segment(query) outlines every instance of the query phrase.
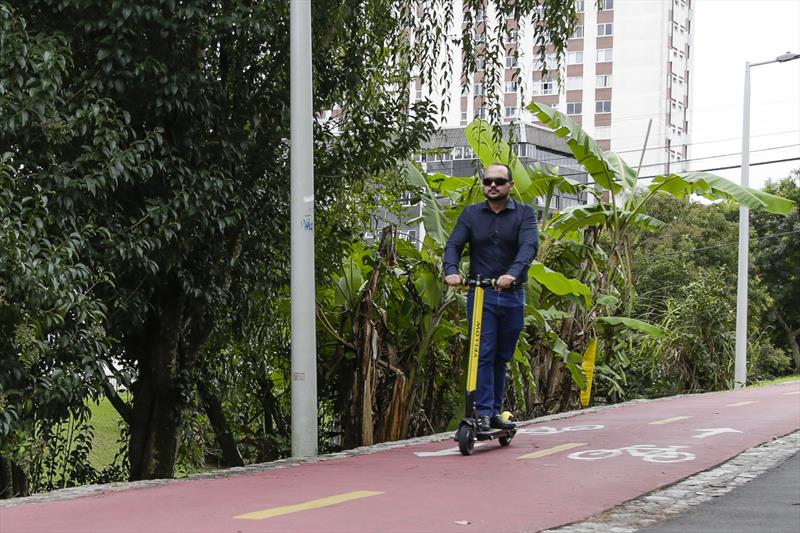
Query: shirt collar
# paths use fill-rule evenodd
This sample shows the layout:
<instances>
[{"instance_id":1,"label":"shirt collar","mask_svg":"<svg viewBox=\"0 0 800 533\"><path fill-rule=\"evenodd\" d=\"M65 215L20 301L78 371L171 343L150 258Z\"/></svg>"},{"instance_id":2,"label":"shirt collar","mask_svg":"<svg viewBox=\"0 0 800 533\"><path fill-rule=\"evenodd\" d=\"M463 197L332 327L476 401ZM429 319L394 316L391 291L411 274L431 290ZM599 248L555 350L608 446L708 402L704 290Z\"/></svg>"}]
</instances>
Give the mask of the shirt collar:
<instances>
[{"instance_id":1,"label":"shirt collar","mask_svg":"<svg viewBox=\"0 0 800 533\"><path fill-rule=\"evenodd\" d=\"M516 208L516 201L511 198L510 197L508 201L501 212L507 209L515 210ZM486 200L482 203L482 209L491 211L491 207L489 206L489 202L490 201Z\"/></svg>"}]
</instances>

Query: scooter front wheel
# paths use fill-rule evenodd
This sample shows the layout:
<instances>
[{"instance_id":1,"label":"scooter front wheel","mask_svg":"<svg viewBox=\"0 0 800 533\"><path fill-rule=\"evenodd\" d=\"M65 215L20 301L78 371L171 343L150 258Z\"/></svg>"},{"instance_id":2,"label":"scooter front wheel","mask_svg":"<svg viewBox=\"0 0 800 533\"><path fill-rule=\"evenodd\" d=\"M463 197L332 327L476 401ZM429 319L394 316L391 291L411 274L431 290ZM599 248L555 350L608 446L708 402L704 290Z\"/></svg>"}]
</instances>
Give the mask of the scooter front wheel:
<instances>
[{"instance_id":1,"label":"scooter front wheel","mask_svg":"<svg viewBox=\"0 0 800 533\"><path fill-rule=\"evenodd\" d=\"M467 424L462 424L457 431L457 438L459 446L459 450L461 454L467 456L471 455L474 449L475 433L474 428Z\"/></svg>"}]
</instances>

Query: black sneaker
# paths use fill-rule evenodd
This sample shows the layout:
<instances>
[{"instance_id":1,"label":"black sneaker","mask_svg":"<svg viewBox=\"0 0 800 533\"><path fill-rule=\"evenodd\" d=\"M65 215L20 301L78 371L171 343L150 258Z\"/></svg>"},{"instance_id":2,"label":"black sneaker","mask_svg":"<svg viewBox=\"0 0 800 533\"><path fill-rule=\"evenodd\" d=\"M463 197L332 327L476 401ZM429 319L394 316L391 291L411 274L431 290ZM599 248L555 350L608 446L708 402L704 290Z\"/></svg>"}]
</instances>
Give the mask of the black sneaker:
<instances>
[{"instance_id":1,"label":"black sneaker","mask_svg":"<svg viewBox=\"0 0 800 533\"><path fill-rule=\"evenodd\" d=\"M490 417L486 415L477 417L478 431L481 432L487 432L491 430L492 426L490 421Z\"/></svg>"},{"instance_id":2,"label":"black sneaker","mask_svg":"<svg viewBox=\"0 0 800 533\"><path fill-rule=\"evenodd\" d=\"M505 420L499 415L495 415L491 417L490 426L491 428L507 430L514 429L517 425L509 420Z\"/></svg>"}]
</instances>

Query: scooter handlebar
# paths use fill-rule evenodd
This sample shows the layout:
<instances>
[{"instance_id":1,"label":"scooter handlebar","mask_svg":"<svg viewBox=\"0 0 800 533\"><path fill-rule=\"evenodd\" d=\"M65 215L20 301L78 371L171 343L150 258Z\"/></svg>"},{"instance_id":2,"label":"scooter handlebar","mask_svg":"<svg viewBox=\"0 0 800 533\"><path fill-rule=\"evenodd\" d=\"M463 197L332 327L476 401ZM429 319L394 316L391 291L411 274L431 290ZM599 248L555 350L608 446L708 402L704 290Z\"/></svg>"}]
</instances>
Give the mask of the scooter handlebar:
<instances>
[{"instance_id":1,"label":"scooter handlebar","mask_svg":"<svg viewBox=\"0 0 800 533\"><path fill-rule=\"evenodd\" d=\"M478 287L482 287L486 288L491 287L496 287L497 280L493 278L481 278L480 275L477 279L473 279L463 278L461 283L463 286Z\"/></svg>"}]
</instances>

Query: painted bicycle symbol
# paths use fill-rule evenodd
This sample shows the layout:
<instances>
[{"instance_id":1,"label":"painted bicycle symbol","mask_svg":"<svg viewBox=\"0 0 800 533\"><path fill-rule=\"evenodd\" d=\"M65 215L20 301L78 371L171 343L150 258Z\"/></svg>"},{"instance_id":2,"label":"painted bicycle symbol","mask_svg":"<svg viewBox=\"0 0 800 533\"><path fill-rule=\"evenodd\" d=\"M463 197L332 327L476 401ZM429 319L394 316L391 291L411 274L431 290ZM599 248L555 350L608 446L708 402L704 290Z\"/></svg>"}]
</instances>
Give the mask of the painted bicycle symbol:
<instances>
[{"instance_id":1,"label":"painted bicycle symbol","mask_svg":"<svg viewBox=\"0 0 800 533\"><path fill-rule=\"evenodd\" d=\"M624 447L616 449L603 449L587 450L570 454L568 457L572 459L583 460L601 460L620 456L625 452L634 457L640 457L645 461L659 463L669 463L695 460L696 456L690 452L678 451L679 449L689 447L687 446L672 446L660 447L645 444Z\"/></svg>"},{"instance_id":2,"label":"painted bicycle symbol","mask_svg":"<svg viewBox=\"0 0 800 533\"><path fill-rule=\"evenodd\" d=\"M518 430L518 433L532 435L546 435L557 434L567 432L592 430L596 430L604 428L604 425L581 425L577 426L570 426L561 428L557 428L549 426L540 426L529 428L523 428Z\"/></svg>"}]
</instances>

